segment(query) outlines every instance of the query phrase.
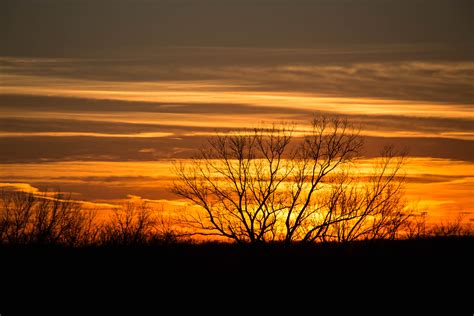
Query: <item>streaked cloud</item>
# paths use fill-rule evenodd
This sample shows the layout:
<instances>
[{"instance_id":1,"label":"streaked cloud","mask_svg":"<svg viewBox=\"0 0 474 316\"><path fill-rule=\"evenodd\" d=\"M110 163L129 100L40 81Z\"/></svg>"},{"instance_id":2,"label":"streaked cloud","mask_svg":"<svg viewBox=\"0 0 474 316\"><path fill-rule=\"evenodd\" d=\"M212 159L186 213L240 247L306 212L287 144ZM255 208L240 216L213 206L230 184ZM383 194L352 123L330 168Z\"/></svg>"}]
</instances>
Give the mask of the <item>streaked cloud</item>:
<instances>
[{"instance_id":1,"label":"streaked cloud","mask_svg":"<svg viewBox=\"0 0 474 316\"><path fill-rule=\"evenodd\" d=\"M22 133L26 136L47 136L43 133L57 133L51 136L67 135L63 133L79 133L75 136L97 136L101 136L145 137L171 136L212 135L216 129L223 131L241 128L240 121L251 122L256 125L260 125L264 122L283 121L297 122L304 127L315 112L310 110L286 108L270 108L254 106L222 105L218 106L208 105L182 105L174 107L164 106L158 103L127 102L64 98L40 97L0 96L0 133L12 136L16 133ZM437 137L471 139L474 132L474 120L467 118L413 117L401 115L354 115L348 115L352 122L363 127L366 135L380 136L384 133L388 136L427 137ZM220 121L221 117L232 114L225 122ZM336 113L319 111L317 112L333 115ZM22 108L21 112L14 110ZM116 112L113 108L120 108Z\"/></svg>"},{"instance_id":2,"label":"streaked cloud","mask_svg":"<svg viewBox=\"0 0 474 316\"><path fill-rule=\"evenodd\" d=\"M62 200L55 197L60 191L55 192L46 190L47 191L41 191L39 188L35 187L28 183L15 182L15 183L0 183L0 190L16 191L23 192L31 193L42 198L52 199L57 200ZM76 200L72 197L70 201L82 204L85 208L89 208L95 210L101 210L99 209L107 210L112 208L116 205L108 203L101 203L89 201ZM67 192L71 197L77 195L77 193L73 192Z\"/></svg>"},{"instance_id":3,"label":"streaked cloud","mask_svg":"<svg viewBox=\"0 0 474 316\"><path fill-rule=\"evenodd\" d=\"M303 64L263 66L259 65L182 66L148 66L147 71L139 67L140 62L135 61L131 81L125 81L126 72L119 81L92 79L81 75L80 68L88 60L76 59L31 59L3 58L6 82L1 89L3 94L0 98L0 117L6 122L3 136L81 136L138 138L179 135L205 135L212 127L222 129L273 121L292 121L305 124L313 113L318 112L350 116L357 123L363 123L365 136L448 138L470 140L474 139L474 114L472 101L474 97L474 62L399 62L316 65ZM11 126L23 119L34 119L38 120L32 128L37 128L41 120L50 119L51 130L12 130ZM75 120L84 130L55 130L61 120ZM63 77L53 71L47 73L45 66L67 70ZM166 79L165 73L180 73L174 80ZM113 124L125 130L108 133ZM148 81L136 80L142 72L149 77ZM94 123L103 126L94 130L85 130ZM97 66L96 73L108 72ZM127 60L121 60L119 64L126 64ZM187 128L189 133L179 132ZM161 68L176 67L166 70Z\"/></svg>"},{"instance_id":4,"label":"streaked cloud","mask_svg":"<svg viewBox=\"0 0 474 316\"><path fill-rule=\"evenodd\" d=\"M48 96L68 96L95 99L100 99L174 103L206 103L249 104L265 106L281 106L291 104L295 107L316 107L328 106L338 111L337 106L347 106L349 111L354 104L369 113L396 113L396 108L414 113L416 107L435 114L444 111L452 116L447 109L451 108L460 111L465 107L472 104L474 97L474 62L468 62L403 62L365 63L318 65L310 64L280 64L268 66L231 64L223 66L175 66L169 69L163 70L172 66L156 65L154 70L150 64L144 72L148 78L123 80L130 74L125 72L119 81L113 79L101 80L81 77L81 72L74 73L75 68L81 67L81 63L68 65L72 73L63 77L54 73L30 74L18 74L16 67L4 67L4 84L1 91L6 94L30 94ZM35 72L36 62L31 62L32 71ZM175 77L167 78L166 73L173 73ZM101 73L100 66L93 71ZM380 110L373 105L380 105ZM118 63L126 64L127 60ZM421 110L418 115L424 115Z\"/></svg>"}]
</instances>

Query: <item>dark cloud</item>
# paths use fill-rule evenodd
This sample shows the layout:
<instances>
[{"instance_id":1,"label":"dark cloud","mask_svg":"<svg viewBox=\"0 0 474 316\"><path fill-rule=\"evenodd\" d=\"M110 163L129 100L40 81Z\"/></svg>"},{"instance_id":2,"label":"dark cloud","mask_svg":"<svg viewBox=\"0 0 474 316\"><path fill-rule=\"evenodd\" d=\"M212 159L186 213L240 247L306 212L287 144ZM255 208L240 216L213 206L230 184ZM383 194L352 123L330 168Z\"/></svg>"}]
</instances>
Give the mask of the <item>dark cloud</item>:
<instances>
[{"instance_id":1,"label":"dark cloud","mask_svg":"<svg viewBox=\"0 0 474 316\"><path fill-rule=\"evenodd\" d=\"M70 120L68 119L38 119L16 118L0 118L0 132L22 132L26 133L51 132L72 132L95 133L126 135L142 133L164 132L176 134L178 136L183 133L198 132L212 132L216 129L209 127L199 127L155 124L119 123L104 121Z\"/></svg>"},{"instance_id":2,"label":"dark cloud","mask_svg":"<svg viewBox=\"0 0 474 316\"><path fill-rule=\"evenodd\" d=\"M402 131L424 133L431 133L435 134L448 132L470 133L474 133L474 119L464 118L452 118L430 117L420 117L396 115L348 115L347 118L357 126L358 125L367 130L374 131L386 132L395 131Z\"/></svg>"},{"instance_id":3,"label":"dark cloud","mask_svg":"<svg viewBox=\"0 0 474 316\"><path fill-rule=\"evenodd\" d=\"M78 112L82 113L119 112L140 112L163 113L192 114L269 114L273 113L294 114L305 114L309 111L298 109L266 106L262 107L249 104L212 104L200 103L196 104L176 103L162 103L131 101L88 99L60 97L50 97L27 95L8 95L4 94L0 96L0 115L2 110L16 110L20 115L22 111L53 112Z\"/></svg>"},{"instance_id":4,"label":"dark cloud","mask_svg":"<svg viewBox=\"0 0 474 316\"><path fill-rule=\"evenodd\" d=\"M133 139L125 138L90 137L16 137L0 138L0 163L24 163L58 161L145 161L158 159L181 158L189 158L207 141L207 137L188 136L179 138L168 137L152 138L137 138ZM474 161L474 141L436 138L398 138L364 137L365 143L364 155L368 157L376 157L380 155L380 150L385 146L392 145L400 149L408 149L410 156L417 157L431 157L470 161Z\"/></svg>"},{"instance_id":5,"label":"dark cloud","mask_svg":"<svg viewBox=\"0 0 474 316\"><path fill-rule=\"evenodd\" d=\"M36 180L29 182L31 186L38 188L41 192L59 190L57 191L73 193L73 199L83 199L88 201L103 202L110 202L111 200L122 199L127 199L129 195L136 195L146 199L168 199L172 200L177 198L176 197L167 185L161 184L159 180L153 179L149 179L150 181L145 184L143 179L140 181L118 182L114 183L108 182L92 182L70 183L66 181L59 181L57 182Z\"/></svg>"},{"instance_id":6,"label":"dark cloud","mask_svg":"<svg viewBox=\"0 0 474 316\"><path fill-rule=\"evenodd\" d=\"M425 174L421 174L423 175L415 176L407 176L404 178L407 183L425 184L440 183L448 182L453 181L459 181L470 177L470 175L462 176L457 175L453 176L441 175Z\"/></svg>"},{"instance_id":7,"label":"dark cloud","mask_svg":"<svg viewBox=\"0 0 474 316\"><path fill-rule=\"evenodd\" d=\"M72 161L76 160L85 161L144 161L162 158L181 157L189 157L195 150L200 142L206 141L202 138L196 137L183 138L183 139L163 137L157 138L139 138L135 139L123 138L89 137L10 137L8 138L0 138L0 162L4 163L54 161ZM153 149L153 151L142 152L143 148Z\"/></svg>"},{"instance_id":8,"label":"dark cloud","mask_svg":"<svg viewBox=\"0 0 474 316\"><path fill-rule=\"evenodd\" d=\"M406 150L411 157L426 157L441 158L474 162L474 141L470 140L460 140L437 138L418 138L414 137L410 138L393 137L389 138L369 137L364 137L365 143L364 150L367 157L376 157L380 155L380 150L386 146L390 146L392 145L401 150Z\"/></svg>"}]
</instances>

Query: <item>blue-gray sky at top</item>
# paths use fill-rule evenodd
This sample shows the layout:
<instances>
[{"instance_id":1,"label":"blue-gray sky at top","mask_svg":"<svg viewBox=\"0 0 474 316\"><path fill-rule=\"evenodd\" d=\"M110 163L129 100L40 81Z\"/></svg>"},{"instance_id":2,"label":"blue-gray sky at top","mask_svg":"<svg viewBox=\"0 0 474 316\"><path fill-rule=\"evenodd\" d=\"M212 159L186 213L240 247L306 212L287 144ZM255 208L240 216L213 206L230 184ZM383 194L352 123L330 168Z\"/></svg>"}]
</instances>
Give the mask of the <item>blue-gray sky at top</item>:
<instances>
[{"instance_id":1,"label":"blue-gray sky at top","mask_svg":"<svg viewBox=\"0 0 474 316\"><path fill-rule=\"evenodd\" d=\"M473 2L468 0L248 0L85 0L3 0L1 4L0 35L2 39L0 54L12 56L67 56L116 55L138 53L144 49L151 53L162 46L209 46L298 48L340 46L344 47L363 44L379 45L402 44L440 44L448 47L472 44L473 24ZM466 58L466 52L460 51L451 58Z\"/></svg>"}]
</instances>

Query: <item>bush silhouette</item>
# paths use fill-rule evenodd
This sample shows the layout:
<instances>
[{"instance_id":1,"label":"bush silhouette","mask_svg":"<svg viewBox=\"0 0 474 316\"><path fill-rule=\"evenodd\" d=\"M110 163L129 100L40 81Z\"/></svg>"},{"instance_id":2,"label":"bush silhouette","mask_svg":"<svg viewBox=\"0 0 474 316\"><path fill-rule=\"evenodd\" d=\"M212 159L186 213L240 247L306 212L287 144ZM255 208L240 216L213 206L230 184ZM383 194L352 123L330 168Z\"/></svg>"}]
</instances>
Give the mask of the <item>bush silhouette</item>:
<instances>
[{"instance_id":1,"label":"bush silhouette","mask_svg":"<svg viewBox=\"0 0 474 316\"><path fill-rule=\"evenodd\" d=\"M0 191L0 244L13 246L18 245L60 245L74 247L95 245L112 246L123 246L142 245L150 243L168 243L177 241L178 235L171 228L170 224L163 219L158 212L150 207L145 203L128 203L113 210L112 214L104 221L98 221L96 211L83 209L81 204L73 201L70 197L59 193L51 195L45 194L37 196L31 193L23 192Z\"/></svg>"}]
</instances>

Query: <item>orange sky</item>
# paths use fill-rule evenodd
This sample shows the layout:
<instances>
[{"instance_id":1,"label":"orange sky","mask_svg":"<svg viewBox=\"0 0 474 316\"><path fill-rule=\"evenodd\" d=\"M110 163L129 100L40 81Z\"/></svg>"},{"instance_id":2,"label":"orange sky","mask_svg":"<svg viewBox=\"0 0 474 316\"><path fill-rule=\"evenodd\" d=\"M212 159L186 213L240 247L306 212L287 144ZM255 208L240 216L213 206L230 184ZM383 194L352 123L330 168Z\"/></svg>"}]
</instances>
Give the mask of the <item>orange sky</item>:
<instances>
[{"instance_id":1,"label":"orange sky","mask_svg":"<svg viewBox=\"0 0 474 316\"><path fill-rule=\"evenodd\" d=\"M245 81L234 80L180 81L121 81L68 78L47 74L33 75L15 74L21 67L34 68L46 61L40 60L2 59L16 66L4 67L0 114L4 127L0 132L0 138L4 143L3 163L0 167L1 187L40 192L50 187L73 193L74 198L94 204L100 202L100 207L120 203L129 198L141 197L164 204L170 208L183 206L168 190L171 182L170 159L189 157L215 130L228 131L244 127L261 127L271 123L284 121L296 123L296 136L307 128L312 113L344 114L361 127L361 135L368 137L365 155L375 157L383 144L394 144L399 148L408 148L412 158L407 166L408 177L407 198L421 210L425 210L436 220L462 211L469 221L474 211L470 202L474 183L474 163L471 156L474 137L474 113L471 106L460 102L445 102L434 100L408 100L404 99L354 96L350 94L332 95L303 91L286 91L249 87ZM438 80L457 71L472 71L474 63L412 63L405 64L416 81L417 73L428 69L445 72ZM394 76L389 65L359 65L344 68L374 68ZM284 66L284 68L304 72L316 71L312 68ZM254 69L253 75L263 77L272 69ZM326 72L329 79L334 68L321 66L315 70ZM48 64L61 64L67 61L47 60Z\"/></svg>"},{"instance_id":2,"label":"orange sky","mask_svg":"<svg viewBox=\"0 0 474 316\"><path fill-rule=\"evenodd\" d=\"M56 188L68 192L73 192L73 199L80 201L86 201L86 206L96 207L100 209L105 209L132 199L139 198L164 207L169 211L174 212L182 210L189 203L178 199L169 192L172 183L175 178L172 172L173 160L159 161L127 162L99 162L95 161L83 162L79 161L1 165L3 177L12 181L0 183L0 187L27 191L40 194L43 188ZM436 221L454 217L460 213L464 213L464 220L468 221L473 218L472 194L474 187L474 164L468 162L429 158L411 158L405 168L407 178L406 191L406 197L408 202L416 207L418 212L427 212L431 221ZM372 159L359 161L358 172L369 172L374 163Z\"/></svg>"},{"instance_id":3,"label":"orange sky","mask_svg":"<svg viewBox=\"0 0 474 316\"><path fill-rule=\"evenodd\" d=\"M103 207L138 197L178 207L183 206L168 190L172 175L169 169L170 161L189 158L215 131L231 132L240 128L259 127L282 121L296 124L296 136L305 131L313 114L343 115L360 128L365 143L363 159L375 159L383 147L390 144L409 152L407 198L429 213L434 221L462 211L468 221L474 218L472 203L474 168L474 50L472 39L472 2L468 0L392 1L313 1L291 0L242 1L186 0L129 1L125 0L82 1L72 4L53 0L35 1L16 0L3 4L0 15L0 50L0 187L41 192L50 188L71 192L75 199Z\"/></svg>"}]
</instances>

